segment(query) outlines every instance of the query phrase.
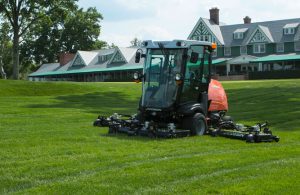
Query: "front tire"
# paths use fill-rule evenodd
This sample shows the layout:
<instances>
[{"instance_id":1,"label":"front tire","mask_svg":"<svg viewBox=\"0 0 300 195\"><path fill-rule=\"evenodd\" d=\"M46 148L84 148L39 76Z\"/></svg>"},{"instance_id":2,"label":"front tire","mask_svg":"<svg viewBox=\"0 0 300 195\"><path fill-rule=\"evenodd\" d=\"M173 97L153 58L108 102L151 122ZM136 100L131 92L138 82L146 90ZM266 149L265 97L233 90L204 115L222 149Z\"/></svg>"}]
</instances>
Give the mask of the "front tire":
<instances>
[{"instance_id":1,"label":"front tire","mask_svg":"<svg viewBox=\"0 0 300 195\"><path fill-rule=\"evenodd\" d=\"M205 117L202 113L197 113L192 117L191 124L191 131L192 135L196 135L200 136L206 133L207 129L207 123Z\"/></svg>"}]
</instances>

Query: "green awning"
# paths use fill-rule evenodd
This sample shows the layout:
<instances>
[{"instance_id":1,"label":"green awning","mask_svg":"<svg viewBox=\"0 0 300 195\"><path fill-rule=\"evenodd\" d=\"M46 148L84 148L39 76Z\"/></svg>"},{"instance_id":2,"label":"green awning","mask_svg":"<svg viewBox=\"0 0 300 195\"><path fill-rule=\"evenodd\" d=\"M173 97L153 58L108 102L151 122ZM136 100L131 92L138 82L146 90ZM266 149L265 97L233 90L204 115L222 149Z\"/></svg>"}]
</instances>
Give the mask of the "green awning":
<instances>
[{"instance_id":1,"label":"green awning","mask_svg":"<svg viewBox=\"0 0 300 195\"><path fill-rule=\"evenodd\" d=\"M45 76L58 75L75 74L85 73L100 72L117 71L132 70L136 70L144 68L140 65L138 66L134 65L136 66L126 66L122 67L122 66L107 68L102 68L96 69L98 68L90 69L81 69L75 70L55 71L47 72L37 73L33 73L28 76Z\"/></svg>"},{"instance_id":2,"label":"green awning","mask_svg":"<svg viewBox=\"0 0 300 195\"><path fill-rule=\"evenodd\" d=\"M231 59L230 57L230 59L220 58L218 59L212 60L212 64L215 65L221 64L226 62L227 61Z\"/></svg>"},{"instance_id":3,"label":"green awning","mask_svg":"<svg viewBox=\"0 0 300 195\"><path fill-rule=\"evenodd\" d=\"M259 58L255 60L249 62L254 63L267 62L284 61L293 61L300 60L300 55L292 54L294 55L289 54L291 55L271 55Z\"/></svg>"}]
</instances>

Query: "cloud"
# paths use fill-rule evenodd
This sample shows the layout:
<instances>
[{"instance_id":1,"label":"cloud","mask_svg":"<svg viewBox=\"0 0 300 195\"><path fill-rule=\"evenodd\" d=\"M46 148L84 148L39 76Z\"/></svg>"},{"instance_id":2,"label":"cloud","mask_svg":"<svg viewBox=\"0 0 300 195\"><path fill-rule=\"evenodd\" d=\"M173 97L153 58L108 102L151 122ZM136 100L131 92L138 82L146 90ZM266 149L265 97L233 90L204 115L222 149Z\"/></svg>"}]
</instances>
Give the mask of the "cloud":
<instances>
[{"instance_id":1,"label":"cloud","mask_svg":"<svg viewBox=\"0 0 300 195\"><path fill-rule=\"evenodd\" d=\"M119 46L129 46L132 39L136 37L141 40L147 40L151 39L158 40L169 40L173 39L174 35L163 26L162 26L155 24L149 24L152 22L146 22L143 24L140 23L140 21L120 21L122 22L118 22L118 28L116 28L116 24L115 22L111 22L103 23L102 32L100 38L102 40L104 40L110 43L110 44L113 43ZM108 29L110 29L115 29L112 31Z\"/></svg>"},{"instance_id":2,"label":"cloud","mask_svg":"<svg viewBox=\"0 0 300 195\"><path fill-rule=\"evenodd\" d=\"M112 21L116 22L126 20L132 20L150 18L153 14L153 10L148 10L146 13L139 4L135 5L134 1L132 0L127 3L126 2L122 0L118 0L102 1L96 2L92 0L79 0L79 5L85 8L92 7L96 7L99 11L104 17L105 21Z\"/></svg>"},{"instance_id":3,"label":"cloud","mask_svg":"<svg viewBox=\"0 0 300 195\"><path fill-rule=\"evenodd\" d=\"M139 29L136 35L138 37L145 40L148 39L162 40L171 39L175 36L174 35L164 28L159 26L154 25L150 25L150 26L143 27Z\"/></svg>"},{"instance_id":4,"label":"cloud","mask_svg":"<svg viewBox=\"0 0 300 195\"><path fill-rule=\"evenodd\" d=\"M120 46L129 46L131 40L135 37L143 39L154 39L158 40L167 39L186 39L189 34L200 17L209 18L209 9L212 7L218 7L220 10L220 20L228 24L243 23L243 18L247 15L251 17L253 22L266 21L299 17L300 4L290 2L288 4L286 0L267 0L263 1L259 0L244 1L240 0L202 0L150 0L115 0L105 1L79 0L79 5L87 7L92 6L96 6L103 15L101 39Z\"/></svg>"},{"instance_id":5,"label":"cloud","mask_svg":"<svg viewBox=\"0 0 300 195\"><path fill-rule=\"evenodd\" d=\"M115 0L116 3L126 9L137 11L135 10L142 10L140 9L147 10L147 9L150 10L148 8L152 6L152 1L146 0Z\"/></svg>"},{"instance_id":6,"label":"cloud","mask_svg":"<svg viewBox=\"0 0 300 195\"><path fill-rule=\"evenodd\" d=\"M100 39L103 40L104 40L110 44L112 44L112 43L118 46L129 46L130 40L134 39L133 38L133 36L129 35L120 34L116 33L111 33L113 34L105 35L107 34L101 35Z\"/></svg>"}]
</instances>

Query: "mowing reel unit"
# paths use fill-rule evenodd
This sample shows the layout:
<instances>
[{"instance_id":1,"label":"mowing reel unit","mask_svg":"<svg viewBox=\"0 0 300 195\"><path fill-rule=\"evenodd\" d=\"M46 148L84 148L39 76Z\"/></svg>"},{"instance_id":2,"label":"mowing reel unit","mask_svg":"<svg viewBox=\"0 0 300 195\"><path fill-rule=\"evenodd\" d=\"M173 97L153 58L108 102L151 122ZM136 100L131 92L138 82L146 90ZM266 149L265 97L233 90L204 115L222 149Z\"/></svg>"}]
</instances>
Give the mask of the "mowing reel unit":
<instances>
[{"instance_id":1,"label":"mowing reel unit","mask_svg":"<svg viewBox=\"0 0 300 195\"><path fill-rule=\"evenodd\" d=\"M109 117L99 116L96 120L93 125L100 127L108 127L109 129L108 133L112 135L117 134L126 134L129 136L145 136L153 138L175 138L191 136L192 134L191 130L177 129L174 123L168 124L166 128L159 128L156 123L152 122L148 122L142 123L137 119L137 115L130 116L128 115L121 115L116 113ZM249 126L241 124L235 124L232 120L225 117L225 121L220 117L218 121L210 122L208 129L205 134L215 137L219 136L234 139L244 140L248 143L271 142L277 142L281 139L277 136L273 135L271 130L269 129L269 125L267 122L263 123L259 123L253 126ZM128 119L124 119L125 116Z\"/></svg>"}]
</instances>

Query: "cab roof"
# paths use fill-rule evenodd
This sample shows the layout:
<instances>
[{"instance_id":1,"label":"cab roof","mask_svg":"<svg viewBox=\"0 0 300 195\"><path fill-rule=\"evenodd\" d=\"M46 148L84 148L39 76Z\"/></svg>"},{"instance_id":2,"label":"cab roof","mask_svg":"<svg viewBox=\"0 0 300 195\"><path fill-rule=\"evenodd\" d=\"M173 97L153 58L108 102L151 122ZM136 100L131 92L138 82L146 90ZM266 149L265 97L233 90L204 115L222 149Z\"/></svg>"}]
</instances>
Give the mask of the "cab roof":
<instances>
[{"instance_id":1,"label":"cab roof","mask_svg":"<svg viewBox=\"0 0 300 195\"><path fill-rule=\"evenodd\" d=\"M185 48L189 48L191 46L201 45L206 46L212 46L212 43L203 41L189 40L182 40L164 41L159 41L145 40L147 41L143 41L142 46L143 48L152 49L158 49L160 48L159 45L162 44L164 48L175 49Z\"/></svg>"}]
</instances>

